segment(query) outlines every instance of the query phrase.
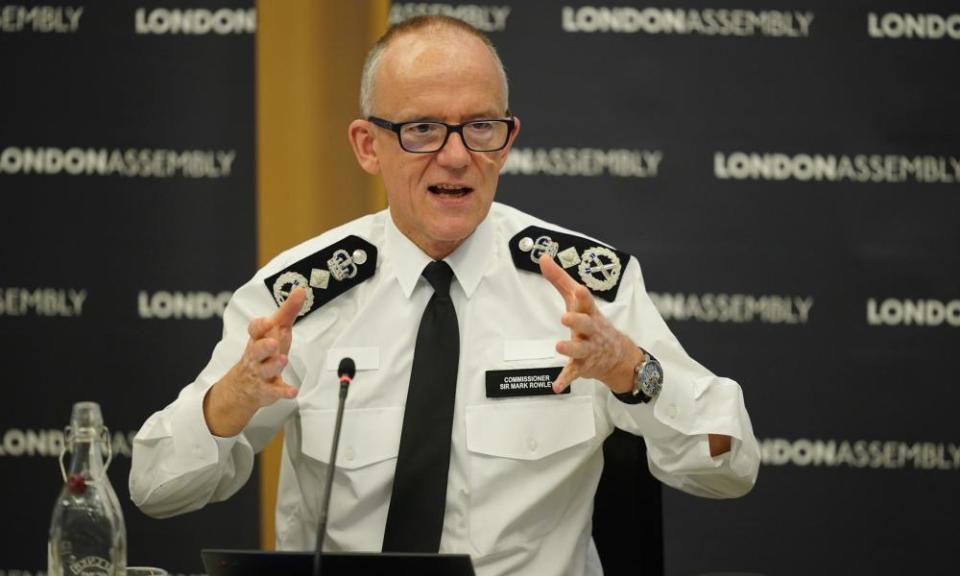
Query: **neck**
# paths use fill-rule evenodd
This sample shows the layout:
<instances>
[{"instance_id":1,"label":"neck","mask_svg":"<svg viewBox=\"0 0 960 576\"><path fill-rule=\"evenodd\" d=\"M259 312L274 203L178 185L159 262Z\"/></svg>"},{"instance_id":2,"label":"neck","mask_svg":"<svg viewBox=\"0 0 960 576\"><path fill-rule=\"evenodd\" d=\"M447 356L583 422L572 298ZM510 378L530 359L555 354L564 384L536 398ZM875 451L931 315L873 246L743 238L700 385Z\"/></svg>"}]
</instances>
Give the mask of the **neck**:
<instances>
[{"instance_id":1,"label":"neck","mask_svg":"<svg viewBox=\"0 0 960 576\"><path fill-rule=\"evenodd\" d=\"M421 242L411 239L422 251L436 261L442 260L454 252L463 242L463 240L452 242Z\"/></svg>"},{"instance_id":2,"label":"neck","mask_svg":"<svg viewBox=\"0 0 960 576\"><path fill-rule=\"evenodd\" d=\"M442 260L454 252L457 248L463 244L466 238L455 240L440 240L429 238L417 233L415 230L410 230L393 219L394 224L401 234L406 237L433 260Z\"/></svg>"}]
</instances>

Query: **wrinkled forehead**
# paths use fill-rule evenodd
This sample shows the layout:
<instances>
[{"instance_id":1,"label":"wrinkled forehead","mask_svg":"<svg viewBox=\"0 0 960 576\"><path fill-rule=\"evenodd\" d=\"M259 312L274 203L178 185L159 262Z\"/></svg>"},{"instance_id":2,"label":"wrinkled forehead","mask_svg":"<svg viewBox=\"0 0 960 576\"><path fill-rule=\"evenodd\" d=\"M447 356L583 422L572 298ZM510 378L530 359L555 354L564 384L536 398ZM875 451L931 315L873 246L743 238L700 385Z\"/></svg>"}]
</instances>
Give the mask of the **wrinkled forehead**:
<instances>
[{"instance_id":1,"label":"wrinkled forehead","mask_svg":"<svg viewBox=\"0 0 960 576\"><path fill-rule=\"evenodd\" d=\"M400 113L417 104L429 104L435 100L479 109L465 113L503 115L506 106L502 77L488 46L473 36L455 31L438 30L410 33L394 39L384 51L374 81L374 103L383 112Z\"/></svg>"}]
</instances>

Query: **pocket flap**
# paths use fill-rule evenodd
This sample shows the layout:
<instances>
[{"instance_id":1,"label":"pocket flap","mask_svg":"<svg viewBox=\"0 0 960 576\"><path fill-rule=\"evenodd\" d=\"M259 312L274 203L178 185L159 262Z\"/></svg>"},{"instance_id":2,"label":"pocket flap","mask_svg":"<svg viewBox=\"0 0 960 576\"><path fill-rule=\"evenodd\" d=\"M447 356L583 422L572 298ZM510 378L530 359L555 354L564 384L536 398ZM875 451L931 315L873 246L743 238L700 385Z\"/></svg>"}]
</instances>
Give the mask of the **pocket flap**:
<instances>
[{"instance_id":1,"label":"pocket flap","mask_svg":"<svg viewBox=\"0 0 960 576\"><path fill-rule=\"evenodd\" d=\"M556 344L556 340L504 340L503 361L511 361L554 358L557 354L555 348Z\"/></svg>"},{"instance_id":2,"label":"pocket flap","mask_svg":"<svg viewBox=\"0 0 960 576\"><path fill-rule=\"evenodd\" d=\"M467 406L466 414L467 449L472 452L494 456L524 460L537 460L594 438L596 431L592 398L587 396L573 396L564 399L538 402L509 402Z\"/></svg>"},{"instance_id":3,"label":"pocket flap","mask_svg":"<svg viewBox=\"0 0 960 576\"><path fill-rule=\"evenodd\" d=\"M327 351L325 365L325 370L336 370L341 360L348 357L353 359L357 370L375 370L379 368L379 347L344 347L342 348L332 348Z\"/></svg>"},{"instance_id":4,"label":"pocket flap","mask_svg":"<svg viewBox=\"0 0 960 576\"><path fill-rule=\"evenodd\" d=\"M344 412L336 466L345 469L354 469L397 457L403 418L403 407L384 407L380 408L348 409ZM302 450L307 456L325 463L329 463L331 447L336 417L336 409L312 410L301 410Z\"/></svg>"}]
</instances>

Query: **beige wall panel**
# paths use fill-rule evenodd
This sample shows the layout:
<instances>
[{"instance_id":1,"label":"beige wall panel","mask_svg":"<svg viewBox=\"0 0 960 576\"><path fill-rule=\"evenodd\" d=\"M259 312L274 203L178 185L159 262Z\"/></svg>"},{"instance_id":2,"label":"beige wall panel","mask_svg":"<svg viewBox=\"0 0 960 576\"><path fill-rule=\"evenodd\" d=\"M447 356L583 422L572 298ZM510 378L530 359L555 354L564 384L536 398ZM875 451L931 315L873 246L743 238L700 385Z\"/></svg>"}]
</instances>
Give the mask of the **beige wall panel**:
<instances>
[{"instance_id":1,"label":"beige wall panel","mask_svg":"<svg viewBox=\"0 0 960 576\"><path fill-rule=\"evenodd\" d=\"M358 168L347 140L347 124L357 116L360 72L367 49L386 28L389 5L388 0L262 0L257 3L258 19L257 44L257 166L258 260L260 265L289 247L358 216L386 206L381 183ZM266 549L274 548L274 512L280 454L279 436L260 456L261 501L261 546Z\"/></svg>"}]
</instances>

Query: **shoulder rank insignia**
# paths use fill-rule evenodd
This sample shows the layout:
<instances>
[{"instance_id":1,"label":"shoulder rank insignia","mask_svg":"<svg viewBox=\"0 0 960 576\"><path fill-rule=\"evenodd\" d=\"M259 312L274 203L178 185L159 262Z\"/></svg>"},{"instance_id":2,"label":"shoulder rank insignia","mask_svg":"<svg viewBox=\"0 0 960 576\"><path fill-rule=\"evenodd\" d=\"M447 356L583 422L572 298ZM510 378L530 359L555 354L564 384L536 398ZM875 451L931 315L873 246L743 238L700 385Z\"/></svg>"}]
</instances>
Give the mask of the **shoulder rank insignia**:
<instances>
[{"instance_id":1,"label":"shoulder rank insignia","mask_svg":"<svg viewBox=\"0 0 960 576\"><path fill-rule=\"evenodd\" d=\"M336 243L290 265L282 271L265 279L265 283L278 305L282 304L294 289L301 287L306 290L306 298L297 319L301 319L330 301L373 276L376 270L377 248L362 238L350 235Z\"/></svg>"},{"instance_id":2,"label":"shoulder rank insignia","mask_svg":"<svg viewBox=\"0 0 960 576\"><path fill-rule=\"evenodd\" d=\"M630 256L587 238L532 226L528 226L510 239L509 247L514 263L518 268L540 274L539 259L542 254L548 254L573 278L588 288L595 296L608 301L614 301L618 292L621 271L628 261Z\"/></svg>"}]
</instances>

